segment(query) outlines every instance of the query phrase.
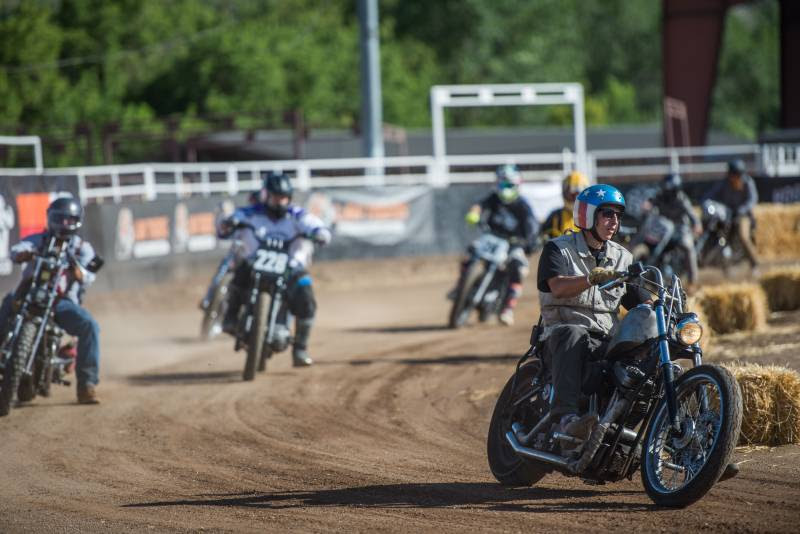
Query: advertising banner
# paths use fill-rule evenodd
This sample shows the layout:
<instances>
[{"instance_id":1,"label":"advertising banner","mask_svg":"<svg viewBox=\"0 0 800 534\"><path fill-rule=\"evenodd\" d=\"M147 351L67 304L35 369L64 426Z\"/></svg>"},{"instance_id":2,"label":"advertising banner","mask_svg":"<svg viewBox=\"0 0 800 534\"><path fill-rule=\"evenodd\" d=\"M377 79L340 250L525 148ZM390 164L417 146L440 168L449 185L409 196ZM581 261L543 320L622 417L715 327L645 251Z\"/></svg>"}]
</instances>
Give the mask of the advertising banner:
<instances>
[{"instance_id":1,"label":"advertising banner","mask_svg":"<svg viewBox=\"0 0 800 534\"><path fill-rule=\"evenodd\" d=\"M366 190L322 190L312 192L308 197L305 204L308 211L320 217L333 231L333 247L355 248L396 246L402 244L429 244L435 242L434 200L432 190L426 186L418 187L390 187Z\"/></svg>"}]
</instances>

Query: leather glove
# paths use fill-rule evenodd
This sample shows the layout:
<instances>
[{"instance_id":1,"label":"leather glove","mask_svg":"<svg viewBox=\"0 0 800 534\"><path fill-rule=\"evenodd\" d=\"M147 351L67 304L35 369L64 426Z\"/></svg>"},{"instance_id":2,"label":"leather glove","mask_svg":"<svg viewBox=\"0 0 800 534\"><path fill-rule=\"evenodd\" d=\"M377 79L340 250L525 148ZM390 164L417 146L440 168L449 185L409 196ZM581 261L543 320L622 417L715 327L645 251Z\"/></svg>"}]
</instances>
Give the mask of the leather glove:
<instances>
[{"instance_id":1,"label":"leather glove","mask_svg":"<svg viewBox=\"0 0 800 534\"><path fill-rule=\"evenodd\" d=\"M588 278L590 285L601 285L611 281L616 280L619 276L617 272L611 269L596 267L591 270L588 276Z\"/></svg>"}]
</instances>

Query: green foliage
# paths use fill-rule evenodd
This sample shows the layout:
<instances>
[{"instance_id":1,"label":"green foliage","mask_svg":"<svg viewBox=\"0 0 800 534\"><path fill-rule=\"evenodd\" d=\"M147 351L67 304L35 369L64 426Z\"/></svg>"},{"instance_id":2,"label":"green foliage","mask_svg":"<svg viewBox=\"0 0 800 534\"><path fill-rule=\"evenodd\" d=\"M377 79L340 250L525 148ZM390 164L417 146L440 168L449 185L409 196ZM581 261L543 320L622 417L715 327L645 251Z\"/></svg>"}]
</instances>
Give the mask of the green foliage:
<instances>
[{"instance_id":1,"label":"green foliage","mask_svg":"<svg viewBox=\"0 0 800 534\"><path fill-rule=\"evenodd\" d=\"M0 127L5 133L26 132L45 136L48 165L102 163L111 131L116 140L115 160L163 159L165 139L187 140L198 133L221 128L287 128L286 113L300 110L309 127L352 128L358 124L360 112L360 65L356 0L25 0L0 3ZM646 0L380 0L382 82L384 121L406 127L429 126L429 88L435 84L577 81L585 85L587 122L593 125L651 122L660 118L660 3ZM771 0L736 7L728 17L712 124L751 137L777 122L777 3ZM469 109L450 112L447 121L454 125L567 125L573 120L569 107Z\"/></svg>"},{"instance_id":2,"label":"green foliage","mask_svg":"<svg viewBox=\"0 0 800 534\"><path fill-rule=\"evenodd\" d=\"M761 1L730 9L725 26L717 82L714 93L711 122L713 126L755 141L758 133L773 128L777 125L780 105L779 85L780 81L779 66L779 4L773 1Z\"/></svg>"}]
</instances>

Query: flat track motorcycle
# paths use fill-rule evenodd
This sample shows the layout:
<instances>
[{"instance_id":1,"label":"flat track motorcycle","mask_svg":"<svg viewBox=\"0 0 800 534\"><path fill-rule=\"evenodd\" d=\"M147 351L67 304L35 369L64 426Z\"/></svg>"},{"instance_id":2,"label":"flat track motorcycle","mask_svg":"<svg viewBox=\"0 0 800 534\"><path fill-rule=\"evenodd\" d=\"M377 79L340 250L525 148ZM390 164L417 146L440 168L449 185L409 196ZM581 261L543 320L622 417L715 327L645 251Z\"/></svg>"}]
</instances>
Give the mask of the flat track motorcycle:
<instances>
[{"instance_id":1,"label":"flat track motorcycle","mask_svg":"<svg viewBox=\"0 0 800 534\"><path fill-rule=\"evenodd\" d=\"M69 242L51 237L42 251L35 253L31 278L23 282L18 289L13 307L14 312L0 342L0 373L2 377L0 384L0 417L9 414L15 395L20 402L32 401L36 395L49 396L51 383L70 385L65 376L74 365L74 359L66 356L61 350L61 341L65 332L55 322L55 304L63 292L62 282L66 271L77 262L68 253ZM104 261L97 255L88 265L87 270L97 272Z\"/></svg>"},{"instance_id":2,"label":"flat track motorcycle","mask_svg":"<svg viewBox=\"0 0 800 534\"><path fill-rule=\"evenodd\" d=\"M666 286L658 268L637 263L600 289L611 290L625 283L644 288L656 294L655 303L640 305L629 311L609 340L604 358L598 364L601 380L588 392L585 385L580 402L584 413L597 415L593 427L586 440L560 433L559 421L551 421L550 407L553 385L543 348L541 322L532 333L531 348L521 359L498 399L492 416L487 443L488 460L492 473L501 484L512 486L530 486L552 471L581 478L592 485L632 478L638 469L646 493L659 506L684 507L703 497L728 469L739 435L742 418L742 398L738 384L730 372L719 366L703 364L699 341L703 332L697 316L686 309L686 297L678 277L673 275L670 288ZM674 362L678 359L689 359L694 366L685 372Z\"/></svg>"},{"instance_id":3,"label":"flat track motorcycle","mask_svg":"<svg viewBox=\"0 0 800 534\"><path fill-rule=\"evenodd\" d=\"M281 236L263 235L248 224L239 224L238 228L249 228L259 243L259 247L253 255L246 260L250 267L250 281L247 292L247 298L239 313L235 346L236 351L245 348L247 353L243 375L245 381L253 380L257 371L265 371L267 360L275 353L285 351L292 341L289 325L291 320L287 299L288 284L291 273L289 250L291 244L294 240L306 236L299 236L287 241Z\"/></svg>"}]
</instances>

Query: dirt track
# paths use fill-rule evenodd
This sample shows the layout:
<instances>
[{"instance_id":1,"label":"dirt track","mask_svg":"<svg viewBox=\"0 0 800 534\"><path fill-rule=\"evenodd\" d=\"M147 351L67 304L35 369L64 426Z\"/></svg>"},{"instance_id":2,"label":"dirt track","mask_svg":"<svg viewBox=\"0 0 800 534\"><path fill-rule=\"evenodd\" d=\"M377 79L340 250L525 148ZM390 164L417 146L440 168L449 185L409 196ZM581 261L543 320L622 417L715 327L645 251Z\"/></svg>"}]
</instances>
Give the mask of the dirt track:
<instances>
[{"instance_id":1,"label":"dirt track","mask_svg":"<svg viewBox=\"0 0 800 534\"><path fill-rule=\"evenodd\" d=\"M683 511L655 509L638 481L596 487L552 474L534 488L508 490L496 484L486 465L484 443L493 401L527 343L530 323L537 317L532 289L521 302L517 327L475 326L456 332L442 329L448 304L443 298L455 269L451 261L331 263L318 268L320 312L311 350L318 363L310 369L292 370L287 352L271 360L268 372L249 384L240 381L244 354L234 354L229 339L203 343L196 339L200 312L194 307L203 289L196 284L93 297L89 304L101 323L103 356L102 406L76 406L72 388L58 388L52 397L15 410L0 422L0 532L41 531L94 532L197 530L238 531L594 531L624 527L637 531L796 531L800 514L800 446L738 453L743 474L714 488L702 501ZM335 282L357 279L359 287ZM796 352L781 359L798 362ZM395 275L394 286L380 282Z\"/></svg>"}]
</instances>

